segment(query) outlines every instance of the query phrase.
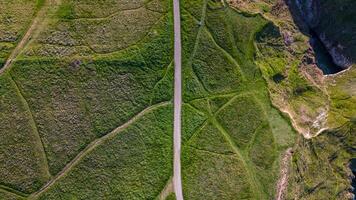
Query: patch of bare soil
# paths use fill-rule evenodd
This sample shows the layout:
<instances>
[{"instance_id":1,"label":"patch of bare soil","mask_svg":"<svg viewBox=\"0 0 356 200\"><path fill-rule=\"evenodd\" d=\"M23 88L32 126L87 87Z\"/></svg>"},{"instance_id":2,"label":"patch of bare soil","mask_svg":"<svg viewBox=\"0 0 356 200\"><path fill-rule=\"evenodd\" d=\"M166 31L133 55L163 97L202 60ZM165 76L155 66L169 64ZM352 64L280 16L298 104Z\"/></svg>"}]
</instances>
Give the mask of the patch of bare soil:
<instances>
[{"instance_id":1,"label":"patch of bare soil","mask_svg":"<svg viewBox=\"0 0 356 200\"><path fill-rule=\"evenodd\" d=\"M167 183L167 184L164 188L159 195L158 199L161 200L165 200L170 194L174 192L173 186L173 182L172 178L170 178Z\"/></svg>"},{"instance_id":2,"label":"patch of bare soil","mask_svg":"<svg viewBox=\"0 0 356 200\"><path fill-rule=\"evenodd\" d=\"M277 191L276 200L283 200L284 198L285 192L287 188L288 184L289 166L293 151L292 152L292 148L288 148L282 158L280 169L280 177L277 184Z\"/></svg>"}]
</instances>

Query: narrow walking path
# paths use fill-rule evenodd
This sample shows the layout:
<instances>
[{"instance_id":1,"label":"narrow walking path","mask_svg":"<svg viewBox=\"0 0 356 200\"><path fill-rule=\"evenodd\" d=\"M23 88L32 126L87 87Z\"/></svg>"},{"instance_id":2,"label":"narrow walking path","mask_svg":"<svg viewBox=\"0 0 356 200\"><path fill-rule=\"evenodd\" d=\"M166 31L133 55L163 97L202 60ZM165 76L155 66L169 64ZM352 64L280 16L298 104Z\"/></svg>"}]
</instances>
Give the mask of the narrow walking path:
<instances>
[{"instance_id":1,"label":"narrow walking path","mask_svg":"<svg viewBox=\"0 0 356 200\"><path fill-rule=\"evenodd\" d=\"M166 200L169 195L172 194L173 194L174 190L173 192L173 183L172 176L168 181L167 183L157 198L157 200Z\"/></svg>"},{"instance_id":2,"label":"narrow walking path","mask_svg":"<svg viewBox=\"0 0 356 200\"><path fill-rule=\"evenodd\" d=\"M43 19L47 12L47 10L45 9L47 5L44 5L38 12L33 20L31 24L22 38L10 55L6 61L4 65L0 70L0 74L1 74L10 67L12 63L21 52L26 45L30 40L33 33L35 31L38 29L40 23Z\"/></svg>"},{"instance_id":3,"label":"narrow walking path","mask_svg":"<svg viewBox=\"0 0 356 200\"><path fill-rule=\"evenodd\" d=\"M181 179L181 165L180 161L181 147L181 119L182 97L182 87L181 72L182 74L181 65L181 33L180 10L180 4L179 0L173 0L174 27L174 65L175 69L174 74L174 138L174 160L173 183L175 195L177 200L183 200L182 184Z\"/></svg>"}]
</instances>

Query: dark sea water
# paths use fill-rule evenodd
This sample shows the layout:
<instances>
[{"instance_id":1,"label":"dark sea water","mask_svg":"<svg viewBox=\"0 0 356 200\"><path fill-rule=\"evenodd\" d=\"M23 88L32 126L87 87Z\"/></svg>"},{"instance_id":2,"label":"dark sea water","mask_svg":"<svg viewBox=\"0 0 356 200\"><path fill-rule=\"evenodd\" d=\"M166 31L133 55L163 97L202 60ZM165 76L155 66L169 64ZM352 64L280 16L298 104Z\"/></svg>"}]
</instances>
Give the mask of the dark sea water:
<instances>
[{"instance_id":1,"label":"dark sea water","mask_svg":"<svg viewBox=\"0 0 356 200\"><path fill-rule=\"evenodd\" d=\"M312 34L311 32L312 38L310 39L310 43L315 53L316 57L316 61L317 65L323 72L323 74L327 75L330 74L334 74L343 70L344 69L340 67L334 63L332 58L328 51L327 50L324 45L320 40L316 34L312 32Z\"/></svg>"}]
</instances>

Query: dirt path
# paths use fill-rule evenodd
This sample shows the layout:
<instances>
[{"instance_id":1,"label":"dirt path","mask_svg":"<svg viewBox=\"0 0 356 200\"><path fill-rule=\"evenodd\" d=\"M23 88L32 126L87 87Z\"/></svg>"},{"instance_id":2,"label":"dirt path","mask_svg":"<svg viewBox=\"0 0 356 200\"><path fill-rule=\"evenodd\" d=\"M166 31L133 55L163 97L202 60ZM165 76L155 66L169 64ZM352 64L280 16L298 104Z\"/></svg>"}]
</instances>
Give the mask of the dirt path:
<instances>
[{"instance_id":1,"label":"dirt path","mask_svg":"<svg viewBox=\"0 0 356 200\"><path fill-rule=\"evenodd\" d=\"M33 20L30 26L20 41L10 55L6 61L4 65L0 70L0 75L6 71L11 65L12 63L16 58L22 51L26 46L32 38L33 34L37 31L37 32L40 31L43 26L42 23L45 19L45 17L50 11L48 10L55 11L57 7L61 4L61 0L47 0L49 1L45 1L45 5L43 5L41 9L37 12L36 16Z\"/></svg>"},{"instance_id":2,"label":"dirt path","mask_svg":"<svg viewBox=\"0 0 356 200\"><path fill-rule=\"evenodd\" d=\"M181 33L180 10L180 4L179 0L173 0L174 27L174 62L175 66L174 79L174 138L174 161L173 182L174 190L177 200L183 200L183 196L181 178L181 165L180 161L181 147L181 118L182 96L182 92L181 86L182 88L181 71Z\"/></svg>"},{"instance_id":3,"label":"dirt path","mask_svg":"<svg viewBox=\"0 0 356 200\"><path fill-rule=\"evenodd\" d=\"M158 200L165 200L170 194L174 192L173 189L173 182L172 178L170 178L167 183L163 190L161 192L158 197Z\"/></svg>"},{"instance_id":4,"label":"dirt path","mask_svg":"<svg viewBox=\"0 0 356 200\"><path fill-rule=\"evenodd\" d=\"M105 141L116 136L118 133L125 129L140 118L141 117L148 112L149 112L160 107L166 106L167 105L171 103L169 102L163 102L149 107L143 110L124 124L118 127L106 135L93 141L83 150L70 162L51 180L39 190L36 192L30 195L29 199L34 199L44 192L62 177L65 175L85 156L99 145L100 145Z\"/></svg>"},{"instance_id":5,"label":"dirt path","mask_svg":"<svg viewBox=\"0 0 356 200\"><path fill-rule=\"evenodd\" d=\"M45 15L46 13L46 9L43 8L47 6L43 6L36 16L33 20L29 28L24 35L21 40L17 45L10 55L5 63L5 64L0 70L0 74L2 74L6 69L10 67L13 60L19 55L22 50L26 45L31 38L31 36L33 33L37 28L41 20Z\"/></svg>"},{"instance_id":6,"label":"dirt path","mask_svg":"<svg viewBox=\"0 0 356 200\"><path fill-rule=\"evenodd\" d=\"M276 200L283 200L284 198L284 194L287 188L288 184L289 165L292 155L292 148L288 148L290 149L287 149L282 159L280 169L280 177L277 184L277 191Z\"/></svg>"}]
</instances>

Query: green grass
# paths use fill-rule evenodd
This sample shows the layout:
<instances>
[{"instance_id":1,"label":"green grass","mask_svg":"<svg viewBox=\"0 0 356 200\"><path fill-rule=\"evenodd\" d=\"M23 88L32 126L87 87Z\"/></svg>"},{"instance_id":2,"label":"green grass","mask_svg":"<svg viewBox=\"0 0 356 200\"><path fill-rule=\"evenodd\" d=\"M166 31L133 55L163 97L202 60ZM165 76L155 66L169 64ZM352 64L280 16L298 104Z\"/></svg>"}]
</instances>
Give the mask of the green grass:
<instances>
[{"instance_id":1,"label":"green grass","mask_svg":"<svg viewBox=\"0 0 356 200\"><path fill-rule=\"evenodd\" d=\"M197 126L198 127L202 126L205 122L207 118L201 113L197 113L193 106L188 105L190 104L185 104L183 105L182 118L182 142L184 143L188 141L193 137L197 130Z\"/></svg>"},{"instance_id":2,"label":"green grass","mask_svg":"<svg viewBox=\"0 0 356 200\"><path fill-rule=\"evenodd\" d=\"M37 0L36 5L36 11L39 11L45 4L45 0Z\"/></svg>"},{"instance_id":3,"label":"green grass","mask_svg":"<svg viewBox=\"0 0 356 200\"><path fill-rule=\"evenodd\" d=\"M67 2L69 3L65 3L61 5L57 11L56 15L62 20L67 20L74 19L75 15L73 5L71 2Z\"/></svg>"},{"instance_id":4,"label":"green grass","mask_svg":"<svg viewBox=\"0 0 356 200\"><path fill-rule=\"evenodd\" d=\"M307 44L303 41L295 43L300 43L298 47L288 47L284 45L282 34L283 29L270 22L256 35L256 46L258 50L256 62L261 69L262 74L268 84L269 90L274 104L289 112L293 117L296 124L304 133L309 132L313 135L320 130L323 126L317 127L313 127L313 123L320 114L327 111L328 97L325 91L325 87L322 82L318 77L308 78L308 69L311 71L315 71L316 66L309 65L303 62L303 57L306 57ZM297 37L295 34L291 37ZM311 78L315 83L311 82Z\"/></svg>"},{"instance_id":5,"label":"green grass","mask_svg":"<svg viewBox=\"0 0 356 200\"><path fill-rule=\"evenodd\" d=\"M154 104L159 102L171 100L173 96L173 81L174 71L173 62L171 62L162 73L162 77L155 85L152 93L151 104Z\"/></svg>"},{"instance_id":6,"label":"green grass","mask_svg":"<svg viewBox=\"0 0 356 200\"><path fill-rule=\"evenodd\" d=\"M45 29L24 53L25 56L58 57L62 58L66 57L81 56L87 56L95 54L107 54L123 50L136 45L146 39L159 35L163 25L166 32L170 30L165 25L169 17L166 7L170 6L168 2L158 1L152 1L143 4L135 0L131 4L139 4L141 5L123 6L124 2L118 1L102 1L96 5L89 1L75 1L65 0L58 9L54 18L50 18L49 23L49 27ZM86 14L88 8L95 6L94 12L99 13ZM106 16L101 16L101 13ZM115 4L121 4L116 6Z\"/></svg>"},{"instance_id":7,"label":"green grass","mask_svg":"<svg viewBox=\"0 0 356 200\"><path fill-rule=\"evenodd\" d=\"M347 199L347 194L351 186L350 177L351 172L348 166L349 160L356 157L356 153L354 149L356 142L354 135L355 131L355 122L348 122L339 128L325 132L316 138L310 140L306 140L300 137L298 141L293 159L293 169L290 181L287 199L295 199L295 198L304 200L331 199Z\"/></svg>"},{"instance_id":8,"label":"green grass","mask_svg":"<svg viewBox=\"0 0 356 200\"><path fill-rule=\"evenodd\" d=\"M172 174L173 145L172 134L172 105L156 108L145 114L124 130L116 133L93 150L88 153L69 173L58 181L44 193L37 199L103 199L107 198L112 199L153 199L158 196Z\"/></svg>"},{"instance_id":9,"label":"green grass","mask_svg":"<svg viewBox=\"0 0 356 200\"><path fill-rule=\"evenodd\" d=\"M20 40L22 36L26 31L30 24L36 12L36 7L38 8L41 6L36 6L36 1L30 1L16 0L12 1L4 0L0 0L0 7L3 8L0 14L0 68L1 68L12 51Z\"/></svg>"},{"instance_id":10,"label":"green grass","mask_svg":"<svg viewBox=\"0 0 356 200\"><path fill-rule=\"evenodd\" d=\"M182 163L183 187L183 192L186 199L267 199L274 198L276 181L278 177L279 161L281 155L287 147L291 147L294 143L295 134L288 120L272 106L268 93L268 87L255 61L255 47L254 42L256 34L268 23L261 16L238 12L228 7L223 7L220 1L204 1L199 6L190 2L183 2L184 11L182 15L183 35L183 52L188 52L183 55L184 91L184 101L188 103L193 107L196 114L200 114L206 117L206 122L194 124L194 133L191 138L183 143ZM200 15L197 10L193 11L188 6L193 6L200 9ZM183 113L183 120L188 121L187 116ZM189 119L192 125L195 119ZM204 23L199 26L201 19Z\"/></svg>"},{"instance_id":11,"label":"green grass","mask_svg":"<svg viewBox=\"0 0 356 200\"><path fill-rule=\"evenodd\" d=\"M329 126L335 128L349 121L354 119L356 115L356 98L355 87L354 89L356 71L354 67L348 71L348 72L338 77L332 78L328 81L328 89L331 99L331 109L328 121Z\"/></svg>"},{"instance_id":12,"label":"green grass","mask_svg":"<svg viewBox=\"0 0 356 200\"><path fill-rule=\"evenodd\" d=\"M192 64L193 71L194 71L198 78L209 93L226 93L230 92L241 84L243 77L239 68L236 62L230 56L225 54L225 52L219 50L220 47L214 44L214 41L210 34L207 30L203 30L199 38L200 42L193 61ZM221 81L221 76L225 78Z\"/></svg>"},{"instance_id":13,"label":"green grass","mask_svg":"<svg viewBox=\"0 0 356 200\"><path fill-rule=\"evenodd\" d=\"M165 199L168 200L176 200L175 194L173 193L172 193Z\"/></svg>"},{"instance_id":14,"label":"green grass","mask_svg":"<svg viewBox=\"0 0 356 200\"><path fill-rule=\"evenodd\" d=\"M130 35L141 41L126 45L123 40L110 37L102 39L114 46L124 45L125 47L113 50L110 54L93 54L89 59L85 54L81 57L66 57L66 59L58 59L58 56L46 51L47 45L59 45L65 47L61 50L66 51L74 45L75 50L82 51L75 46L83 42L81 34L93 33L98 35L88 36L87 40L91 42L100 35L91 28L87 29L91 23L101 29L106 23L114 23L116 19L94 20L78 20L66 17L62 15L67 10L66 5L72 3L66 1L59 10L56 16L59 20L52 20L49 24L49 28L39 34L25 51L18 61L14 63L11 73L28 103L31 110L40 135L44 142L44 147L47 155L51 174L55 175L84 148L93 140L106 134L127 121L136 114L150 105L171 99L172 91L171 81L172 77L171 66L172 44L171 40L172 28L170 15L166 13L159 13L144 7L133 11L118 11L117 19L126 17L128 21L116 25L120 28L115 30L115 26L110 26L110 31L114 31L116 36L123 37ZM164 2L151 1L148 5L156 5L157 9L163 6ZM125 23L130 23L131 28L123 29ZM76 2L75 6L80 6L80 2ZM132 27L138 32L131 32ZM138 23L146 23L144 27ZM48 33L55 34L52 38ZM145 15L150 12L152 16ZM139 17L143 17L142 21Z\"/></svg>"},{"instance_id":15,"label":"green grass","mask_svg":"<svg viewBox=\"0 0 356 200\"><path fill-rule=\"evenodd\" d=\"M14 159L3 158L0 169L1 183L14 189L29 193L35 192L49 180L48 170L52 176L56 176L60 171L94 140L101 138L129 120L146 108L157 103L171 100L172 96L173 65L172 60L172 19L169 2L153 0L145 3L133 2L129 5L124 2L110 1L103 2L104 7L94 5L89 1L64 1L56 12L54 7L49 10L42 28L37 29L22 53L13 63L7 74L1 74L2 87L7 86L5 94L0 97L4 102L0 117L2 128L11 130L4 135L2 150L4 155L13 155ZM171 110L167 108L163 116L156 112L148 120L152 122L152 127L147 133L147 149L141 149L138 143L127 146L121 144L119 152L111 151L122 155L129 151L134 155L143 150L141 157L126 158L127 166L118 177L122 184L128 186L110 193L111 198L122 197L135 198L139 199L145 195L149 198L157 196L172 173L171 141L167 126L170 126ZM79 196L96 196L80 190L86 184L94 187L94 183L82 182L81 176L69 180L65 188L77 190ZM146 163L148 167L139 174L127 175L134 162L138 170L142 163L138 162L141 158L147 158ZM144 125L132 129L136 134L127 133L128 137L121 140L129 140L136 137L137 141L142 141L137 136L146 131ZM82 162L102 162L108 164L108 168L114 164L94 156L95 160L86 160ZM12 43L0 42L0 49L11 51ZM42 141L46 158L39 154L37 139ZM54 194L47 194L61 199L71 198L70 194ZM115 9L111 16L105 18L99 14L108 14L107 7ZM137 181L147 184L135 193ZM97 13L87 14L86 9L94 6ZM104 146L97 154L107 154ZM150 141L150 136L155 137L158 141ZM155 174L160 176L154 185L152 181L157 178ZM154 171L148 172L154 166L158 167ZM106 195L104 191L100 191L98 195ZM42 171L47 167L46 174ZM33 139L35 131L37 138ZM105 28L105 35L101 32ZM47 159L48 166L43 159ZM121 8L115 5L120 4Z\"/></svg>"},{"instance_id":16,"label":"green grass","mask_svg":"<svg viewBox=\"0 0 356 200\"><path fill-rule=\"evenodd\" d=\"M183 176L183 191L186 199L229 199L233 198L237 199L254 199L253 195L254 191L252 191L248 183L248 180L245 175L245 171L240 161L235 156L231 155L230 156L217 154L199 150L189 147L184 147L182 156Z\"/></svg>"},{"instance_id":17,"label":"green grass","mask_svg":"<svg viewBox=\"0 0 356 200\"><path fill-rule=\"evenodd\" d=\"M220 111L217 116L217 120L222 124L231 135L238 147L244 149L257 133L258 131L266 122L267 121L266 116L263 116L262 108L258 104L254 98L242 96L236 98Z\"/></svg>"},{"instance_id":18,"label":"green grass","mask_svg":"<svg viewBox=\"0 0 356 200\"><path fill-rule=\"evenodd\" d=\"M128 120L134 115L149 105L154 84L159 80L159 70L147 74L147 68L140 66L145 64L139 60L135 62L127 63L119 59L116 61L100 60L92 62L88 62L83 60L81 65L76 67L71 63L59 61L31 61L17 62L11 72L23 93L34 113L34 117L38 125L41 137L45 138L46 143L45 146L49 156L49 160L52 174L56 173L82 149L91 141L97 137L104 135Z\"/></svg>"},{"instance_id":19,"label":"green grass","mask_svg":"<svg viewBox=\"0 0 356 200\"><path fill-rule=\"evenodd\" d=\"M0 190L0 200L23 200L24 198L20 196L18 196L14 194L4 191Z\"/></svg>"},{"instance_id":20,"label":"green grass","mask_svg":"<svg viewBox=\"0 0 356 200\"><path fill-rule=\"evenodd\" d=\"M37 128L33 121L31 112L28 108L27 102L23 98L15 83L8 74L4 74L0 78L0 131L2 134L0 135L1 145L0 151L1 155L0 160L0 184L7 186L26 193L30 193L35 191L50 178L49 176L46 158L43 150L42 143L38 135Z\"/></svg>"},{"instance_id":21,"label":"green grass","mask_svg":"<svg viewBox=\"0 0 356 200\"><path fill-rule=\"evenodd\" d=\"M193 137L191 138L187 144L187 146L188 146L197 150L214 153L216 154L229 155L234 154L232 149L228 146L228 143L220 133L219 135L219 130L210 122L206 123L208 124L204 124L201 129L197 130Z\"/></svg>"}]
</instances>

